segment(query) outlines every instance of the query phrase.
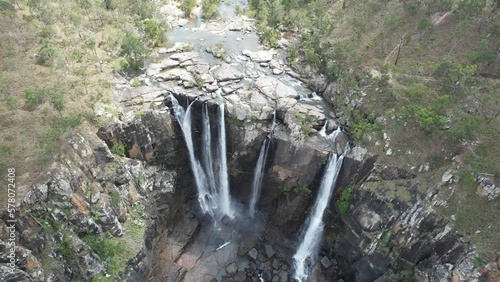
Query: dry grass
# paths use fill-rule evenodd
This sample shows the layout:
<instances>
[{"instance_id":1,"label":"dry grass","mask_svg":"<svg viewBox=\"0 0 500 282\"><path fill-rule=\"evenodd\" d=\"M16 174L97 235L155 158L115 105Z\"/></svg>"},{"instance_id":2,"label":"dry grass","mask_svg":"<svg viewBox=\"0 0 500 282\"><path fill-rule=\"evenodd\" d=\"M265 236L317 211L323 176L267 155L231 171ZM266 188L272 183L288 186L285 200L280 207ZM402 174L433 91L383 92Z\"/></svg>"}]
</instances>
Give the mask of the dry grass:
<instances>
[{"instance_id":1,"label":"dry grass","mask_svg":"<svg viewBox=\"0 0 500 282\"><path fill-rule=\"evenodd\" d=\"M80 114L94 125L99 123L93 113L92 104L95 99L109 102L112 74L118 64L121 39L126 32L135 30L136 17L118 10L112 11L105 10L102 5L94 9L84 9L75 1L52 0L48 2L51 7L49 11L54 20L48 24L36 19L24 1L18 1L21 7L14 13L0 13L0 107L0 180L0 210L5 209L4 188L6 183L5 174L7 168L12 167L16 168L18 188L26 188L37 182L39 176L45 172L47 167L58 153L59 144L47 144L44 138L50 130L51 124L62 117L73 117ZM24 90L28 88L41 88L63 92L65 108L60 114L52 108L48 100L34 108L29 108L25 105ZM41 44L40 31L50 30L49 41L57 48L52 64L47 66L38 64L36 55L39 51ZM65 142L61 139L54 139L54 143ZM46 150L51 146L56 150ZM93 40L95 44L88 44Z\"/></svg>"}]
</instances>

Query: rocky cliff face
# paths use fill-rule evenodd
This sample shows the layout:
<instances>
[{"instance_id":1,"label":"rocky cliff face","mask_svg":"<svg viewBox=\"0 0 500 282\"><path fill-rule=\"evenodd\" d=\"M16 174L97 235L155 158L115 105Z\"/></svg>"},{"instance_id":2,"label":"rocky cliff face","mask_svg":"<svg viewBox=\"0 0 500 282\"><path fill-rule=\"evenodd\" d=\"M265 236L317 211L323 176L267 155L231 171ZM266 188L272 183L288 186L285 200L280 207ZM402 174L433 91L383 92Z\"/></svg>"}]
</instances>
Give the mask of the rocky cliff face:
<instances>
[{"instance_id":1,"label":"rocky cliff face","mask_svg":"<svg viewBox=\"0 0 500 282\"><path fill-rule=\"evenodd\" d=\"M207 218L200 215L181 133L170 114L168 92L163 92L162 107L100 129L98 135L105 143L92 136L74 133L61 156L65 162L52 167L46 179L32 189L22 202L24 213L18 233L22 245L19 249L18 272L2 276L5 281L39 280L65 281L78 276L85 280L106 272L107 261L83 239L87 235L107 233L110 237L127 238L131 230L138 226L141 236L130 238L139 246L137 256L132 255L120 277L133 281L149 278L155 281L180 281L184 279L199 279L203 273L215 275L239 256L249 256L251 266L245 273L252 276L262 266L270 280L275 275L284 281L290 280L291 270L286 261L293 254L298 234L316 194L324 162L331 147L320 135L304 136L300 139L294 138L286 123L279 118L273 136L267 171L259 204L260 214L266 219L262 229L262 236L239 237L241 242L218 254L215 249L211 255L196 253L210 245L199 241L208 231ZM435 282L454 277L460 279L475 278L472 264L473 246L458 235L449 234L448 222L434 213L429 202L431 196L423 193L425 185L413 174L396 167L372 170L375 159L351 154L342 171L336 193L325 218L327 227L321 249L321 259L315 267L312 279L330 281L336 277L356 281L390 280L408 276L408 269ZM228 106L228 154L232 195L243 206L248 206L251 180L260 145L269 132L269 120L235 122ZM354 187L348 215L341 215L337 209L336 200L340 191L347 186ZM123 145L126 158L111 154L110 150ZM225 257L214 264L196 265L201 261L209 261L215 257ZM228 223L227 230L241 228ZM227 275L236 275L241 272L226 271ZM135 207L142 207L140 214L136 214ZM42 258L49 253L49 262ZM223 243L227 238L217 238Z\"/></svg>"}]
</instances>

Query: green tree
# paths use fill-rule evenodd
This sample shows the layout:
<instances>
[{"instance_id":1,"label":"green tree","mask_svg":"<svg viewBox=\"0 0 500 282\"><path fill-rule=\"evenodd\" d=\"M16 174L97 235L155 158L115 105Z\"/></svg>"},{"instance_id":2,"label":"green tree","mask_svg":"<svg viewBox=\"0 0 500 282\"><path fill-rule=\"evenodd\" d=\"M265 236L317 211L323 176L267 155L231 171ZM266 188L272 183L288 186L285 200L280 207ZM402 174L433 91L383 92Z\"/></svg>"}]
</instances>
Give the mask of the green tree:
<instances>
[{"instance_id":1,"label":"green tree","mask_svg":"<svg viewBox=\"0 0 500 282\"><path fill-rule=\"evenodd\" d=\"M218 9L219 3L220 5L220 0L202 0L202 17L205 18L209 18L213 17L216 13Z\"/></svg>"},{"instance_id":2,"label":"green tree","mask_svg":"<svg viewBox=\"0 0 500 282\"><path fill-rule=\"evenodd\" d=\"M38 52L37 57L37 64L46 66L50 66L53 64L57 51L57 47L53 44L48 41L43 41Z\"/></svg>"},{"instance_id":3,"label":"green tree","mask_svg":"<svg viewBox=\"0 0 500 282\"><path fill-rule=\"evenodd\" d=\"M478 15L482 12L486 5L487 0L462 0L458 1L458 12L460 16L468 18L471 18Z\"/></svg>"},{"instance_id":4,"label":"green tree","mask_svg":"<svg viewBox=\"0 0 500 282\"><path fill-rule=\"evenodd\" d=\"M196 4L196 0L184 0L183 3L183 10L186 14L186 16L190 17L191 15L192 10L195 6Z\"/></svg>"},{"instance_id":5,"label":"green tree","mask_svg":"<svg viewBox=\"0 0 500 282\"><path fill-rule=\"evenodd\" d=\"M152 19L146 19L142 21L142 25L145 35L148 40L149 44L154 47L158 46L159 44L163 42L163 34L161 29L160 26L156 20Z\"/></svg>"},{"instance_id":6,"label":"green tree","mask_svg":"<svg viewBox=\"0 0 500 282\"><path fill-rule=\"evenodd\" d=\"M24 90L25 98L25 103L27 107L33 109L44 102L46 94L44 89L36 88L27 88Z\"/></svg>"},{"instance_id":7,"label":"green tree","mask_svg":"<svg viewBox=\"0 0 500 282\"><path fill-rule=\"evenodd\" d=\"M60 91L54 91L49 95L50 97L49 102L54 110L56 110L62 117L62 111L63 111L65 107L64 94Z\"/></svg>"},{"instance_id":8,"label":"green tree","mask_svg":"<svg viewBox=\"0 0 500 282\"><path fill-rule=\"evenodd\" d=\"M134 71L138 71L143 67L144 61L147 55L147 50L141 40L139 36L134 34L127 34L124 38L121 45L121 55L124 56L127 62L130 69Z\"/></svg>"}]
</instances>

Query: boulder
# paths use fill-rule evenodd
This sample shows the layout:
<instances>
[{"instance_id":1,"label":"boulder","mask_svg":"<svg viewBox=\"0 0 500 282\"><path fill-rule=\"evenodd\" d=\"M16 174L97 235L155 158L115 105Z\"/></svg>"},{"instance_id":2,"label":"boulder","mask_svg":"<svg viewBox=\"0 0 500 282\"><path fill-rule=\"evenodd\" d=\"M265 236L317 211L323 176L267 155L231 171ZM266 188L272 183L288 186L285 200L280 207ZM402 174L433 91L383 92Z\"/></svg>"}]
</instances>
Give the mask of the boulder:
<instances>
[{"instance_id":1,"label":"boulder","mask_svg":"<svg viewBox=\"0 0 500 282\"><path fill-rule=\"evenodd\" d=\"M190 72L184 69L175 68L175 69L168 70L160 73L156 75L156 79L160 81L180 80L185 81L194 81L194 79Z\"/></svg>"},{"instance_id":2,"label":"boulder","mask_svg":"<svg viewBox=\"0 0 500 282\"><path fill-rule=\"evenodd\" d=\"M272 258L275 253L275 252L271 245L267 244L265 246L265 251L268 258Z\"/></svg>"},{"instance_id":3,"label":"boulder","mask_svg":"<svg viewBox=\"0 0 500 282\"><path fill-rule=\"evenodd\" d=\"M248 50L244 50L243 49L242 54L248 57L250 57L251 60L257 63L266 62L268 62L272 60L274 55L274 52L272 51L261 51L253 52Z\"/></svg>"},{"instance_id":4,"label":"boulder","mask_svg":"<svg viewBox=\"0 0 500 282\"><path fill-rule=\"evenodd\" d=\"M239 80L243 78L243 73L235 69L228 64L223 64L218 68L214 70L214 74L217 81L221 82L233 80Z\"/></svg>"},{"instance_id":5,"label":"boulder","mask_svg":"<svg viewBox=\"0 0 500 282\"><path fill-rule=\"evenodd\" d=\"M276 78L267 76L259 77L255 82L255 87L264 95L273 99L287 98L298 99L300 98L299 94L297 93L295 89L290 86L286 85L282 82Z\"/></svg>"},{"instance_id":6,"label":"boulder","mask_svg":"<svg viewBox=\"0 0 500 282\"><path fill-rule=\"evenodd\" d=\"M254 248L248 252L248 254L252 259L256 260L258 255L258 251Z\"/></svg>"},{"instance_id":7,"label":"boulder","mask_svg":"<svg viewBox=\"0 0 500 282\"><path fill-rule=\"evenodd\" d=\"M237 262L233 262L229 264L225 267L225 269L226 273L231 274L233 274L237 272L238 271L238 267L236 263Z\"/></svg>"},{"instance_id":8,"label":"boulder","mask_svg":"<svg viewBox=\"0 0 500 282\"><path fill-rule=\"evenodd\" d=\"M182 63L183 62L190 60L199 56L200 55L196 52L185 52L181 53L178 53L174 54L169 57L170 59L178 61Z\"/></svg>"}]
</instances>

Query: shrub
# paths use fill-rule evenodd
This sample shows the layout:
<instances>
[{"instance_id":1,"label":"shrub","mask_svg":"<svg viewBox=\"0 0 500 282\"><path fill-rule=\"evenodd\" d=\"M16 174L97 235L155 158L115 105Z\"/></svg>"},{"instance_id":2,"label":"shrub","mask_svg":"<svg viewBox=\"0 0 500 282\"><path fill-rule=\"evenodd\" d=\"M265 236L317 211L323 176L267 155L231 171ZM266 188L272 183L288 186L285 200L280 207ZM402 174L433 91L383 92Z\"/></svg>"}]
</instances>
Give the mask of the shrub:
<instances>
[{"instance_id":1,"label":"shrub","mask_svg":"<svg viewBox=\"0 0 500 282\"><path fill-rule=\"evenodd\" d=\"M429 18L425 17L420 20L417 25L417 30L421 32L426 33L428 32L431 33L435 30L435 26L434 26Z\"/></svg>"},{"instance_id":2,"label":"shrub","mask_svg":"<svg viewBox=\"0 0 500 282\"><path fill-rule=\"evenodd\" d=\"M350 204L349 202L352 195L352 188L350 187L348 187L342 191L340 196L338 200L337 201L337 205L339 209L339 211L343 214L347 214L349 209Z\"/></svg>"},{"instance_id":3,"label":"shrub","mask_svg":"<svg viewBox=\"0 0 500 282\"><path fill-rule=\"evenodd\" d=\"M5 98L4 102L7 107L8 108L12 110L17 109L19 107L20 103L18 99L14 97L10 96L9 96Z\"/></svg>"},{"instance_id":4,"label":"shrub","mask_svg":"<svg viewBox=\"0 0 500 282\"><path fill-rule=\"evenodd\" d=\"M218 9L219 3L220 5L220 0L202 0L202 17L205 18L209 18L213 17L216 13Z\"/></svg>"},{"instance_id":5,"label":"shrub","mask_svg":"<svg viewBox=\"0 0 500 282\"><path fill-rule=\"evenodd\" d=\"M60 246L59 250L64 259L69 262L70 261L74 258L74 251L71 247L71 239L66 235L65 235L60 245Z\"/></svg>"},{"instance_id":6,"label":"shrub","mask_svg":"<svg viewBox=\"0 0 500 282\"><path fill-rule=\"evenodd\" d=\"M361 139L362 139L365 134L377 131L381 129L381 125L380 124L376 122L376 117L374 113L372 113L368 115L359 113L360 112L355 111L353 112L354 118L352 119L357 120L351 127L351 134L352 138L360 140Z\"/></svg>"},{"instance_id":7,"label":"shrub","mask_svg":"<svg viewBox=\"0 0 500 282\"><path fill-rule=\"evenodd\" d=\"M127 67L131 70L136 71L140 70L143 66L147 53L147 51L139 36L134 34L127 34L123 40L121 46L121 55L125 57L127 63Z\"/></svg>"},{"instance_id":8,"label":"shrub","mask_svg":"<svg viewBox=\"0 0 500 282\"><path fill-rule=\"evenodd\" d=\"M478 68L477 65L464 63L464 64L454 62L447 58L445 58L439 62L435 68L434 76L441 79L444 90L449 91L453 90L457 88L461 85L466 85L470 80L476 73Z\"/></svg>"},{"instance_id":9,"label":"shrub","mask_svg":"<svg viewBox=\"0 0 500 282\"><path fill-rule=\"evenodd\" d=\"M151 46L155 47L159 45L159 44L163 42L163 34L161 29L160 26L156 20L152 19L147 19L142 22L142 26L144 30L145 35L149 42Z\"/></svg>"},{"instance_id":10,"label":"shrub","mask_svg":"<svg viewBox=\"0 0 500 282\"><path fill-rule=\"evenodd\" d=\"M81 123L83 119L80 113L72 116L66 117L61 117L55 120L51 123L50 127L41 138L39 141L39 145L43 150L42 154L39 159L39 163L45 164L49 162L55 149L57 148L59 144L58 140L68 129L77 127Z\"/></svg>"},{"instance_id":11,"label":"shrub","mask_svg":"<svg viewBox=\"0 0 500 282\"><path fill-rule=\"evenodd\" d=\"M49 102L54 110L56 110L62 117L62 111L63 111L65 107L64 94L60 91L54 91L49 95L50 97Z\"/></svg>"},{"instance_id":12,"label":"shrub","mask_svg":"<svg viewBox=\"0 0 500 282\"><path fill-rule=\"evenodd\" d=\"M44 41L41 45L37 55L37 59L36 63L40 65L49 66L51 66L53 62L57 52L57 50L56 46L51 43L47 41Z\"/></svg>"},{"instance_id":13,"label":"shrub","mask_svg":"<svg viewBox=\"0 0 500 282\"><path fill-rule=\"evenodd\" d=\"M119 205L121 200L121 197L119 192L115 191L114 190L111 194L111 198L113 206L114 205Z\"/></svg>"},{"instance_id":14,"label":"shrub","mask_svg":"<svg viewBox=\"0 0 500 282\"><path fill-rule=\"evenodd\" d=\"M116 7L115 1L113 0L104 0L105 8L108 10L114 10Z\"/></svg>"},{"instance_id":15,"label":"shrub","mask_svg":"<svg viewBox=\"0 0 500 282\"><path fill-rule=\"evenodd\" d=\"M35 108L44 102L46 94L44 89L38 88L26 88L24 91L25 101L25 105L30 108L33 109Z\"/></svg>"},{"instance_id":16,"label":"shrub","mask_svg":"<svg viewBox=\"0 0 500 282\"><path fill-rule=\"evenodd\" d=\"M433 110L427 107L423 107L415 106L414 109L414 116L418 124L423 131L427 133L431 133L435 129L442 129L446 123L446 118L433 111Z\"/></svg>"},{"instance_id":17,"label":"shrub","mask_svg":"<svg viewBox=\"0 0 500 282\"><path fill-rule=\"evenodd\" d=\"M235 14L238 16L244 15L245 11L246 10L242 9L239 5L236 5L235 10Z\"/></svg>"},{"instance_id":18,"label":"shrub","mask_svg":"<svg viewBox=\"0 0 500 282\"><path fill-rule=\"evenodd\" d=\"M477 133L482 133L484 130L484 123L482 119L476 115L463 113L463 114L453 121L450 129L446 133L447 137L451 139L452 141L457 142L461 142L465 140L473 140Z\"/></svg>"},{"instance_id":19,"label":"shrub","mask_svg":"<svg viewBox=\"0 0 500 282\"><path fill-rule=\"evenodd\" d=\"M88 235L82 238L82 239L94 252L98 254L101 259L107 260L114 257L115 255L123 252L126 248L121 244L117 243L107 240L103 239L96 235Z\"/></svg>"},{"instance_id":20,"label":"shrub","mask_svg":"<svg viewBox=\"0 0 500 282\"><path fill-rule=\"evenodd\" d=\"M183 5L183 10L186 14L186 16L190 17L192 10L195 6L196 4L196 0L184 0Z\"/></svg>"},{"instance_id":21,"label":"shrub","mask_svg":"<svg viewBox=\"0 0 500 282\"><path fill-rule=\"evenodd\" d=\"M15 12L15 7L11 4L9 2L5 1L1 0L3 1L0 1L0 11L6 11Z\"/></svg>"},{"instance_id":22,"label":"shrub","mask_svg":"<svg viewBox=\"0 0 500 282\"><path fill-rule=\"evenodd\" d=\"M117 140L112 140L113 145L112 146L110 150L112 154L122 157L125 157L125 145L116 141Z\"/></svg>"}]
</instances>

